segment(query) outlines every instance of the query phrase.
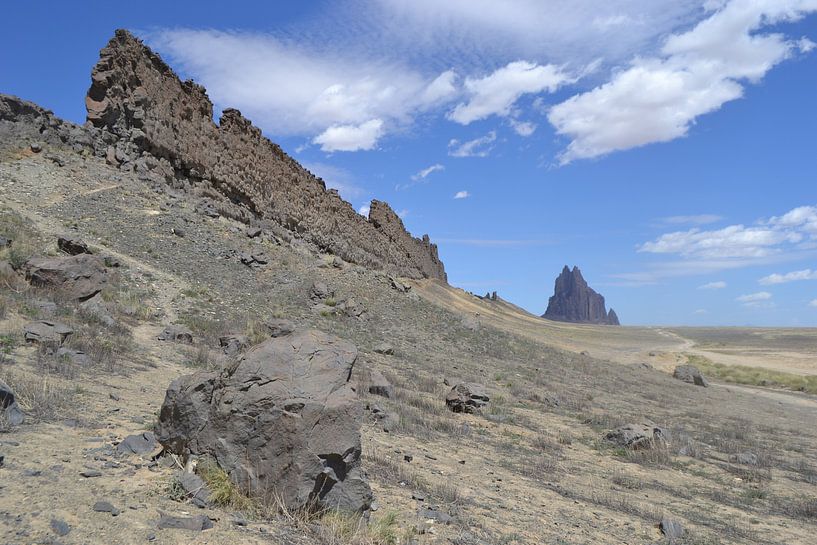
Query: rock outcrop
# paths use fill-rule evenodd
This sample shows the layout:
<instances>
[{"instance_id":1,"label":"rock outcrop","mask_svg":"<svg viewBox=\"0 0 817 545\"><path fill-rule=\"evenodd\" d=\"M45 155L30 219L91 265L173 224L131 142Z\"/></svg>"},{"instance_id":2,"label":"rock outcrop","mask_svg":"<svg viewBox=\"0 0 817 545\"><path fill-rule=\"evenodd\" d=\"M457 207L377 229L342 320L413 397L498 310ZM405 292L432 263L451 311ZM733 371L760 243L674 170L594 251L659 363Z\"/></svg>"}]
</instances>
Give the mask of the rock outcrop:
<instances>
[{"instance_id":1,"label":"rock outcrop","mask_svg":"<svg viewBox=\"0 0 817 545\"><path fill-rule=\"evenodd\" d=\"M221 194L225 206L234 207L232 215L249 221L276 224L293 235L345 260L375 269L382 269L405 277L447 279L435 246L426 235L417 240L408 233L399 217L385 202L372 201L368 219L356 213L353 207L269 140L236 109L225 109L217 126L213 121L213 106L203 87L190 81L182 82L162 59L126 30L119 30L100 54L100 59L92 74L92 84L86 97L87 119L96 128L116 136L119 140L105 152L109 162L141 172L169 165L175 173L205 189L208 194Z\"/></svg>"},{"instance_id":2,"label":"rock outcrop","mask_svg":"<svg viewBox=\"0 0 817 545\"><path fill-rule=\"evenodd\" d=\"M360 428L362 408L350 381L357 354L354 345L319 331L308 330L270 339L253 348L237 362L218 372L202 372L178 378L169 386L157 423L157 438L168 451L184 456L210 456L244 492L271 501L282 501L288 509L331 508L346 511L367 511L371 503L371 491L360 466L361 448Z\"/></svg>"},{"instance_id":3,"label":"rock outcrop","mask_svg":"<svg viewBox=\"0 0 817 545\"><path fill-rule=\"evenodd\" d=\"M617 315L612 309L606 310L604 297L588 286L578 267L574 266L572 272L566 265L555 282L554 296L550 297L547 309L543 317L552 320L577 323L585 323L609 325L620 325Z\"/></svg>"},{"instance_id":4,"label":"rock outcrop","mask_svg":"<svg viewBox=\"0 0 817 545\"><path fill-rule=\"evenodd\" d=\"M72 299L83 301L90 299L100 292L108 283L108 274L103 262L100 258L87 254L80 254L75 256L63 257L39 257L30 259L25 265L26 277L32 285L59 290L66 296Z\"/></svg>"}]
</instances>

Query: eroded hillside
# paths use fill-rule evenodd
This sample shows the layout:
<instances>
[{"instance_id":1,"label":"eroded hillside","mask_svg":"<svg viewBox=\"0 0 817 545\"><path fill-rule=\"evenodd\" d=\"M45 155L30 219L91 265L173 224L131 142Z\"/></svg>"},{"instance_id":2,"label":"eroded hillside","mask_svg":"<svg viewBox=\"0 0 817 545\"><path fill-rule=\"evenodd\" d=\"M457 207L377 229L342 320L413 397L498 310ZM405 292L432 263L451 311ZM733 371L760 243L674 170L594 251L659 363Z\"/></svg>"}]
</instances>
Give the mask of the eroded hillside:
<instances>
[{"instance_id":1,"label":"eroded hillside","mask_svg":"<svg viewBox=\"0 0 817 545\"><path fill-rule=\"evenodd\" d=\"M658 524L684 529L674 543L811 544L817 515L817 436L812 396L768 396L713 381L708 389L674 379L665 369L682 361L691 344L670 332L650 329L597 327L543 321L501 301L484 301L432 280L408 281L320 251L319 245L263 224L247 226L246 218L219 212L210 193L179 169L170 180L152 178L94 151L95 135L75 126L53 126L53 138L28 114L0 126L0 237L4 237L0 315L0 379L14 389L27 420L20 426L5 425L0 438L0 535L6 543L562 543L652 543L668 541ZM126 438L153 430L169 384L184 373L221 369L269 337L269 320L288 320L299 330L314 328L348 341L360 351L352 373L364 412L362 469L368 476L375 502L369 524L334 514L311 518L245 496L217 472L197 468L215 492L201 499L179 487L184 461L154 449L134 454ZM108 280L100 293L101 307L87 308L57 292L30 285L22 272L31 257L66 255L56 244L59 235L83 240L106 264ZM481 385L490 401L473 414L451 412L444 399L460 380ZM24 337L27 324L42 320L61 323L73 331L60 354ZM630 449L605 439L610 429L648 421L662 432L645 449ZM159 340L167 325L189 329L192 343ZM168 527L168 515L198 521L198 530ZM389 398L369 391L377 372L389 383ZM231 335L245 338L235 353L219 339Z\"/></svg>"}]
</instances>

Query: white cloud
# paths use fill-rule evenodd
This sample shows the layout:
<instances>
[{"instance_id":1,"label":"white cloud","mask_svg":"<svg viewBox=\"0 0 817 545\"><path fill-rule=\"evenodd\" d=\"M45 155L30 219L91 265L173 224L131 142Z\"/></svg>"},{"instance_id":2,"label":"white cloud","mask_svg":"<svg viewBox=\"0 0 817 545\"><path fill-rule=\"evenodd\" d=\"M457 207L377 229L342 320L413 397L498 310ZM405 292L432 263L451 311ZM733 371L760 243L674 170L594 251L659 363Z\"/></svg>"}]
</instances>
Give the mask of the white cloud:
<instances>
[{"instance_id":1,"label":"white cloud","mask_svg":"<svg viewBox=\"0 0 817 545\"><path fill-rule=\"evenodd\" d=\"M166 29L147 34L148 42L155 47L184 74L192 75L207 88L209 95L218 107L237 107L250 119L269 133L282 136L301 135L312 137L326 150L371 149L379 138L388 132L411 124L416 116L443 106L458 95L456 74L450 70L428 75L422 70L411 68L399 59L391 60L373 51L361 51L354 48L322 48L313 41L297 40L260 33L185 29Z\"/></svg>"},{"instance_id":2,"label":"white cloud","mask_svg":"<svg viewBox=\"0 0 817 545\"><path fill-rule=\"evenodd\" d=\"M681 215L662 218L662 221L667 224L673 224L680 225L684 224L695 225L702 225L714 223L723 219L722 216L711 214L702 214L698 215Z\"/></svg>"},{"instance_id":3,"label":"white cloud","mask_svg":"<svg viewBox=\"0 0 817 545\"><path fill-rule=\"evenodd\" d=\"M454 139L450 140L448 145L449 151L449 155L455 157L486 157L493 148L492 144L496 141L496 131L490 131L486 136L464 142Z\"/></svg>"},{"instance_id":4,"label":"white cloud","mask_svg":"<svg viewBox=\"0 0 817 545\"><path fill-rule=\"evenodd\" d=\"M515 132L519 135L525 137L531 136L535 132L537 125L531 122L525 122L512 119L511 118L510 123Z\"/></svg>"},{"instance_id":5,"label":"white cloud","mask_svg":"<svg viewBox=\"0 0 817 545\"><path fill-rule=\"evenodd\" d=\"M454 98L459 94L459 90L457 86L458 75L452 70L447 70L441 74L429 84L423 91L421 95L421 103L430 105L434 104L445 103Z\"/></svg>"},{"instance_id":6,"label":"white cloud","mask_svg":"<svg viewBox=\"0 0 817 545\"><path fill-rule=\"evenodd\" d=\"M725 4L709 5L717 10L687 32L670 35L665 42L658 57L637 57L628 68L615 74L611 81L592 90L572 97L551 109L548 118L559 134L569 137L571 141L560 157L562 165L577 159L597 157L612 152L670 140L685 136L697 117L717 110L725 103L742 97L744 82L757 83L774 66L802 47L807 50L809 45L787 40L779 33L759 33L762 28L781 22L796 20L808 12L817 10L817 0L733 0Z\"/></svg>"},{"instance_id":7,"label":"white cloud","mask_svg":"<svg viewBox=\"0 0 817 545\"><path fill-rule=\"evenodd\" d=\"M383 131L383 121L379 119L373 119L357 125L334 125L328 128L322 133L313 139L313 143L320 144L322 150L328 152L370 150L374 148Z\"/></svg>"},{"instance_id":8,"label":"white cloud","mask_svg":"<svg viewBox=\"0 0 817 545\"><path fill-rule=\"evenodd\" d=\"M727 283L723 281L716 281L701 285L698 289L711 290L722 289L727 287Z\"/></svg>"},{"instance_id":9,"label":"white cloud","mask_svg":"<svg viewBox=\"0 0 817 545\"><path fill-rule=\"evenodd\" d=\"M638 252L659 255L676 255L680 259L648 263L646 270L610 275L636 285L653 284L668 278L716 273L726 270L814 259L817 254L817 206L803 206L794 209L783 215L759 220L749 226L737 224L714 230L692 229L667 233L636 247Z\"/></svg>"},{"instance_id":10,"label":"white cloud","mask_svg":"<svg viewBox=\"0 0 817 545\"><path fill-rule=\"evenodd\" d=\"M459 103L448 115L449 119L464 125L495 115L506 117L511 114L511 109L518 99L525 94L540 93L544 91L553 92L566 83L575 81L558 67L550 64L544 66L525 61L514 61L482 78L466 78L464 85L467 96L467 102Z\"/></svg>"},{"instance_id":11,"label":"white cloud","mask_svg":"<svg viewBox=\"0 0 817 545\"><path fill-rule=\"evenodd\" d=\"M416 174L411 176L411 180L418 181L424 179L434 172L443 170L446 168L440 164L434 164L420 171Z\"/></svg>"},{"instance_id":12,"label":"white cloud","mask_svg":"<svg viewBox=\"0 0 817 545\"><path fill-rule=\"evenodd\" d=\"M709 312L705 309L696 309L694 312L694 314L699 315L703 315L708 313Z\"/></svg>"},{"instance_id":13,"label":"white cloud","mask_svg":"<svg viewBox=\"0 0 817 545\"><path fill-rule=\"evenodd\" d=\"M683 257L692 258L724 259L735 258L761 258L780 253L785 250L799 247L808 248L810 241L817 241L817 206L804 206L792 210L782 216L760 221L752 226L732 225L716 230L702 230L698 228L664 234L654 240L641 245L637 251L662 254L677 254Z\"/></svg>"},{"instance_id":14,"label":"white cloud","mask_svg":"<svg viewBox=\"0 0 817 545\"><path fill-rule=\"evenodd\" d=\"M368 16L376 19L382 34L399 37L399 45L409 48L409 53L417 49L443 56L447 63L455 56L462 64L478 64L486 58L497 56L507 59L546 59L554 63L573 62L584 64L603 55L611 63L623 61L661 37L700 14L701 0L579 0L544 2L540 0L411 0L376 0L362 3L366 13L357 14L357 19Z\"/></svg>"},{"instance_id":15,"label":"white cloud","mask_svg":"<svg viewBox=\"0 0 817 545\"><path fill-rule=\"evenodd\" d=\"M815 300L810 301L809 306L813 307L817 307L817 299L813 299Z\"/></svg>"},{"instance_id":16,"label":"white cloud","mask_svg":"<svg viewBox=\"0 0 817 545\"><path fill-rule=\"evenodd\" d=\"M471 195L468 191L464 190L460 191L459 191L454 195L453 199L464 199L470 197Z\"/></svg>"},{"instance_id":17,"label":"white cloud","mask_svg":"<svg viewBox=\"0 0 817 545\"><path fill-rule=\"evenodd\" d=\"M775 273L759 279L759 283L763 285L770 285L786 283L794 281L811 280L817 280L817 270L805 269L803 270L795 271L784 274Z\"/></svg>"},{"instance_id":18,"label":"white cloud","mask_svg":"<svg viewBox=\"0 0 817 545\"><path fill-rule=\"evenodd\" d=\"M368 204L364 205L363 205L358 208L358 213L363 216L368 217L370 211L370 207Z\"/></svg>"},{"instance_id":19,"label":"white cloud","mask_svg":"<svg viewBox=\"0 0 817 545\"><path fill-rule=\"evenodd\" d=\"M772 298L772 294L768 292L759 292L755 293L742 295L736 298L736 301L742 303L746 306L759 306L763 303L767 302Z\"/></svg>"}]
</instances>

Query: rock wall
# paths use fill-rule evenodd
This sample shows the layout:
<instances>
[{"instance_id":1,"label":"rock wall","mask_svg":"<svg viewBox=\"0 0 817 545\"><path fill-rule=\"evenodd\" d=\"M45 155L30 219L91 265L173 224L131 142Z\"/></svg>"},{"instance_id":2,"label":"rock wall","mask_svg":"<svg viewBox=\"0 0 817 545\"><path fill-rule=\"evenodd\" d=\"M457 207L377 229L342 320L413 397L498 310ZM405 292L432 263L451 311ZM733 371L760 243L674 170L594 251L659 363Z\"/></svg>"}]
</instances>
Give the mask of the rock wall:
<instances>
[{"instance_id":1,"label":"rock wall","mask_svg":"<svg viewBox=\"0 0 817 545\"><path fill-rule=\"evenodd\" d=\"M547 309L543 317L553 320L578 323L587 323L609 325L620 325L618 318L614 310L610 309L609 314L606 309L604 297L590 288L584 279L579 268L574 266L572 272L566 265L555 282L554 296L550 297Z\"/></svg>"},{"instance_id":2,"label":"rock wall","mask_svg":"<svg viewBox=\"0 0 817 545\"><path fill-rule=\"evenodd\" d=\"M218 125L213 122L213 106L203 87L190 81L182 82L162 59L126 30L119 30L100 54L100 59L92 74L92 84L86 97L87 119L95 127L114 134L136 151L166 161L189 178L202 181L258 218L275 222L305 240L348 261L408 277L447 279L435 245L425 236L421 239L412 237L386 202L372 201L370 219L357 214L353 207L269 140L236 109L225 109Z\"/></svg>"}]
</instances>

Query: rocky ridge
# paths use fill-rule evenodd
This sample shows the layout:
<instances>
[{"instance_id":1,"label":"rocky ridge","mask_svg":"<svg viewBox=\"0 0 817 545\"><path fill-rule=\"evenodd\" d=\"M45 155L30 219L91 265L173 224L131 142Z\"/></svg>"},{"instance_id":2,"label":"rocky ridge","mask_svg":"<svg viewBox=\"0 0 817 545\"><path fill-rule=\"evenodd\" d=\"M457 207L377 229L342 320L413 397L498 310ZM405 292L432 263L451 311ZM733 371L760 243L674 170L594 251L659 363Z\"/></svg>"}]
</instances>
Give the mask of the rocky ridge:
<instances>
[{"instance_id":1,"label":"rocky ridge","mask_svg":"<svg viewBox=\"0 0 817 545\"><path fill-rule=\"evenodd\" d=\"M554 296L550 297L547 309L543 317L549 319L558 321L607 325L620 325L618 317L613 309L606 310L604 297L588 286L578 267L574 266L572 272L566 265L555 282Z\"/></svg>"},{"instance_id":2,"label":"rocky ridge","mask_svg":"<svg viewBox=\"0 0 817 545\"><path fill-rule=\"evenodd\" d=\"M372 201L368 220L355 212L352 206L273 143L235 109L225 109L217 126L213 121L213 105L203 87L191 81L182 82L164 61L128 31L119 30L101 52L86 99L88 124L116 136L103 153L123 170L139 172L150 178L172 182L182 178L186 185L216 200L215 209L248 223L259 222L285 230L297 237L350 262L412 278L446 279L444 267L427 235L419 239L411 236L396 213L384 202Z\"/></svg>"}]
</instances>

